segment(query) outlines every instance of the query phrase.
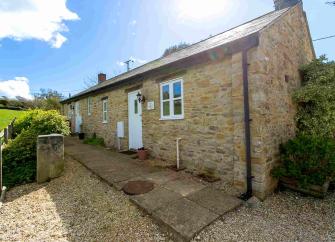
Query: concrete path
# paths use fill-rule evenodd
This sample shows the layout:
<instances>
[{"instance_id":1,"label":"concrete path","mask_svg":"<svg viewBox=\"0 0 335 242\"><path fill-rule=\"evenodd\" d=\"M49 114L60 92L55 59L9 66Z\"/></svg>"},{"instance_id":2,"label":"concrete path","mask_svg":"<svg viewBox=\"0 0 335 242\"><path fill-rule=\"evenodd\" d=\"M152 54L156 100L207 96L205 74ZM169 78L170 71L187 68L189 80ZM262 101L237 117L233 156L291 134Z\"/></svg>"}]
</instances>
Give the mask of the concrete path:
<instances>
[{"instance_id":1,"label":"concrete path","mask_svg":"<svg viewBox=\"0 0 335 242\"><path fill-rule=\"evenodd\" d=\"M241 205L242 201L221 191L211 187L195 178L189 174L176 172L168 169L159 168L147 165L140 161L129 156L98 147L83 144L75 137L69 137L65 139L65 153L80 162L94 173L111 185L115 187L119 190L129 181L136 180L148 180L154 182L154 189L148 193L134 196L128 198L143 210L149 214L159 223L173 235L176 240L180 240L189 241L205 227L226 213Z\"/></svg>"}]
</instances>

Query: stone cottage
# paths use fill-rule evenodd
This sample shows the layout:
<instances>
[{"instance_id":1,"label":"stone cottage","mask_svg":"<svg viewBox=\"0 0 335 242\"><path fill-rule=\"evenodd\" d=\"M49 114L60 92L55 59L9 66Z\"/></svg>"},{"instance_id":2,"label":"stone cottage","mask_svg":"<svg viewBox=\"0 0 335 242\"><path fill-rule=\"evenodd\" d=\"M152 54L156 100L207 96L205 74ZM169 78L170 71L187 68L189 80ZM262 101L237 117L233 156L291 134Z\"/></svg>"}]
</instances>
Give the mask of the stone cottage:
<instances>
[{"instance_id":1,"label":"stone cottage","mask_svg":"<svg viewBox=\"0 0 335 242\"><path fill-rule=\"evenodd\" d=\"M277 182L270 176L270 170L278 160L279 144L294 136L295 132L294 118L296 109L291 99L292 92L300 86L299 67L311 61L315 56L307 21L301 1L296 0L274 0L276 10L232 29L201 41L167 56L160 58L108 80L105 74L98 74L98 84L63 101L63 113L71 119L73 132L83 132L87 135L95 134L103 138L108 146L113 146L121 150L136 149L144 146L149 150L151 157L168 162L176 162L176 139L179 139L180 162L188 169L198 171L208 170L214 172L224 180L234 185L248 196L254 194L263 198L275 188Z\"/></svg>"}]
</instances>

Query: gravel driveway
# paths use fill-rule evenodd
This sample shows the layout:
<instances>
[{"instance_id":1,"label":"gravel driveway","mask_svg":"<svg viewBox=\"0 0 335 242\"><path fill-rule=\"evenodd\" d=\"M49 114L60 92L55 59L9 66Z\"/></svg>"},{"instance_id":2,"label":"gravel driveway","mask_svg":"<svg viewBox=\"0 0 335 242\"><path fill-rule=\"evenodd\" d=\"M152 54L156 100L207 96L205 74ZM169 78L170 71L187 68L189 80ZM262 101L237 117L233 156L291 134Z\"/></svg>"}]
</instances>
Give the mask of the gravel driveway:
<instances>
[{"instance_id":1,"label":"gravel driveway","mask_svg":"<svg viewBox=\"0 0 335 242\"><path fill-rule=\"evenodd\" d=\"M30 184L17 187L9 191L6 196L6 202L0 209L0 241L120 241L165 241L164 236L150 218L146 216L135 207L122 192L117 191L98 179L97 177L77 162L72 160L67 160L65 170L65 175L48 183L40 185L34 184Z\"/></svg>"},{"instance_id":2,"label":"gravel driveway","mask_svg":"<svg viewBox=\"0 0 335 242\"><path fill-rule=\"evenodd\" d=\"M129 202L128 198L121 192L115 190L103 182L76 161L69 159L66 162L66 173L61 177L43 185L31 184L16 187L7 193L6 202L0 210L0 241L166 241L166 237L153 222L149 217L145 215ZM274 195L270 197L257 208L242 207L238 210L227 214L203 231L193 240L198 241L335 241L335 194L330 195L324 200L303 197L295 193L288 192Z\"/></svg>"},{"instance_id":3,"label":"gravel driveway","mask_svg":"<svg viewBox=\"0 0 335 242\"><path fill-rule=\"evenodd\" d=\"M255 241L259 242L264 241L299 241L303 242L335 241L335 193L331 194L324 200L307 197L304 197L296 193L290 192L281 192L270 197L258 207L254 208L242 207L238 210L227 214L221 219L217 221L203 231L196 237L196 241Z\"/></svg>"}]
</instances>

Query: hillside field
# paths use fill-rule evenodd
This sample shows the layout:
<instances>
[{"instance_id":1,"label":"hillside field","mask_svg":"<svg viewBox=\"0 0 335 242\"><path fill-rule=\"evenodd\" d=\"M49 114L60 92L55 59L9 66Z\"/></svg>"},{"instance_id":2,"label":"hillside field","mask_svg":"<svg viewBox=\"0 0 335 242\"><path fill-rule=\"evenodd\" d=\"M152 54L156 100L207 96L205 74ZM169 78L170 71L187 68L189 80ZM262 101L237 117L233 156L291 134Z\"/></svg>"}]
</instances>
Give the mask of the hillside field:
<instances>
[{"instance_id":1,"label":"hillside field","mask_svg":"<svg viewBox=\"0 0 335 242\"><path fill-rule=\"evenodd\" d=\"M12 110L4 109L0 109L0 131L8 125L15 117L18 118L24 114L26 112L24 111Z\"/></svg>"}]
</instances>

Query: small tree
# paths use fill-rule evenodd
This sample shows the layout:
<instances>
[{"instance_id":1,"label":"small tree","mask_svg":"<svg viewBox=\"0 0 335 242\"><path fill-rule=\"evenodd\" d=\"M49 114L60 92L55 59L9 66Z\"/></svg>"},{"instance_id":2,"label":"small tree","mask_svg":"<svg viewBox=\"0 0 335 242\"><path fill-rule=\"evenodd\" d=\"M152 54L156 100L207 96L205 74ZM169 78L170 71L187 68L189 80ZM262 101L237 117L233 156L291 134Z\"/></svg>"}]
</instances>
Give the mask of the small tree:
<instances>
[{"instance_id":1,"label":"small tree","mask_svg":"<svg viewBox=\"0 0 335 242\"><path fill-rule=\"evenodd\" d=\"M166 49L165 50L162 56L163 57L164 57L170 54L185 48L189 46L190 46L190 44L183 42L180 43L176 45L171 46Z\"/></svg>"},{"instance_id":2,"label":"small tree","mask_svg":"<svg viewBox=\"0 0 335 242\"><path fill-rule=\"evenodd\" d=\"M294 95L294 100L298 105L298 109L296 119L298 131L299 133L323 136L334 137L335 131L335 62L329 60L324 56L319 57L321 58L315 60L309 64L302 67L301 71L303 78L303 85Z\"/></svg>"}]
</instances>

